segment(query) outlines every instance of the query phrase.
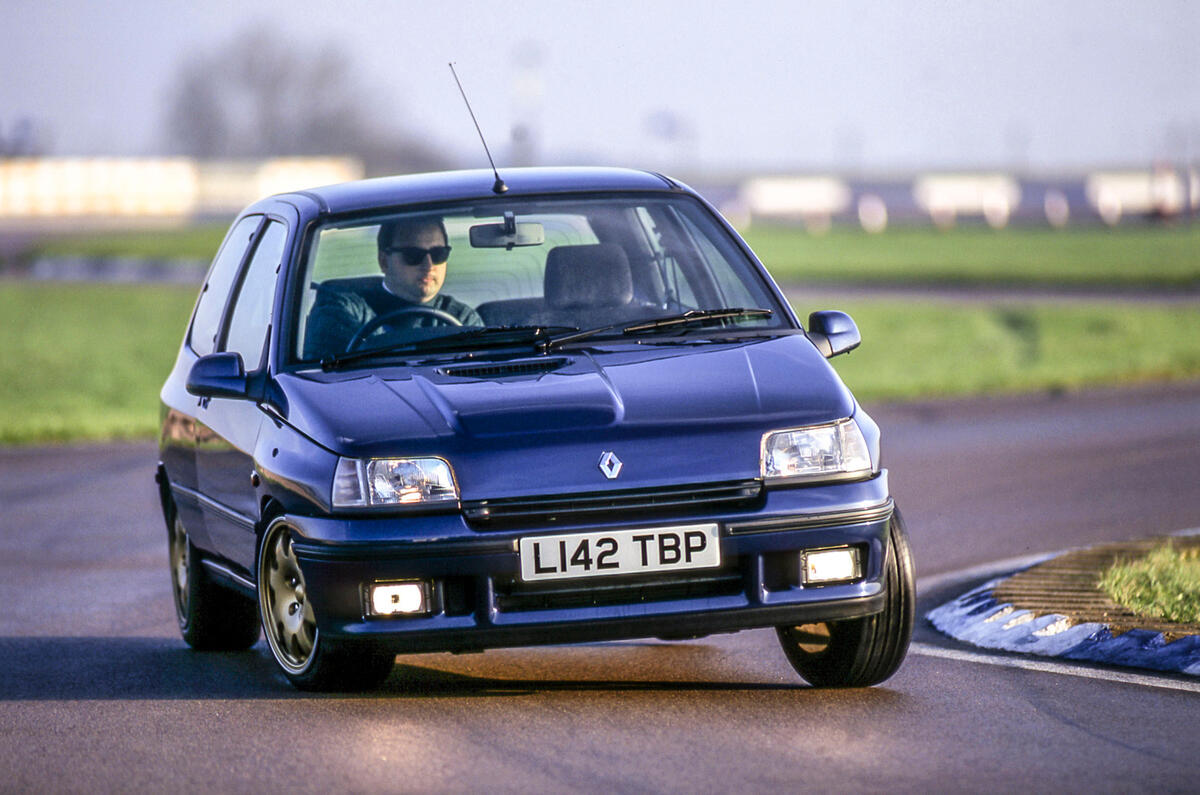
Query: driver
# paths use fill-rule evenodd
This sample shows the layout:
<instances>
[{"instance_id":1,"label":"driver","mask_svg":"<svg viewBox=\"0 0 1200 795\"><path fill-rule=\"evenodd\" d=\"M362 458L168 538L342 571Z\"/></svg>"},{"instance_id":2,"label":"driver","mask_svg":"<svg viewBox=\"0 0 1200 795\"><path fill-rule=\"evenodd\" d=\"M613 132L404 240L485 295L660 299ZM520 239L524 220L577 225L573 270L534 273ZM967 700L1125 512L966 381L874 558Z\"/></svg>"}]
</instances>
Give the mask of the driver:
<instances>
[{"instance_id":1,"label":"driver","mask_svg":"<svg viewBox=\"0 0 1200 795\"><path fill-rule=\"evenodd\" d=\"M465 326L485 326L484 322L475 310L468 305L440 292L445 280L450 250L444 224L440 217L423 216L392 219L382 223L377 236L378 261L383 277L352 289L321 289L310 314L305 344L305 358L320 358L324 353L344 351L356 332L374 318L393 313L400 313L390 327L444 325L448 322L420 309L435 310L449 315ZM414 309L410 314L403 314L404 309Z\"/></svg>"}]
</instances>

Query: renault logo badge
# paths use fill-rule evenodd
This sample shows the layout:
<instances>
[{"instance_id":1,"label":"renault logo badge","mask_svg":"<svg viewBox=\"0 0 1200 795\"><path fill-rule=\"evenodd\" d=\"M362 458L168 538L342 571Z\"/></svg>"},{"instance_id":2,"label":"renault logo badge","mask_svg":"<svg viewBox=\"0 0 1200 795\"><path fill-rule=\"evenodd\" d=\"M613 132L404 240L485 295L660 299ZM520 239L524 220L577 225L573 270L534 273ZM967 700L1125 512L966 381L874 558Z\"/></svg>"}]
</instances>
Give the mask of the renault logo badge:
<instances>
[{"instance_id":1,"label":"renault logo badge","mask_svg":"<svg viewBox=\"0 0 1200 795\"><path fill-rule=\"evenodd\" d=\"M598 464L599 468L609 480L617 478L623 466L623 462L612 451L607 451L602 454Z\"/></svg>"}]
</instances>

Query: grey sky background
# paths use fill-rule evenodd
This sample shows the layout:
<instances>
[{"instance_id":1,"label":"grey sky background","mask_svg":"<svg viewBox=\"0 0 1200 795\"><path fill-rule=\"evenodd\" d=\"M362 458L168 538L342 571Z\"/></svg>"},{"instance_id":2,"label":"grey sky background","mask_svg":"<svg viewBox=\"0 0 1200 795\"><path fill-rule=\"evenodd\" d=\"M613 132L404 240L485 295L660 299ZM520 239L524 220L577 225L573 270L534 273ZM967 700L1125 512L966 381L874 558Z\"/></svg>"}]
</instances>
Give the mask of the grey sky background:
<instances>
[{"instance_id":1,"label":"grey sky background","mask_svg":"<svg viewBox=\"0 0 1200 795\"><path fill-rule=\"evenodd\" d=\"M1029 0L997 2L754 2L706 7L688 0L633 2L420 2L273 0L178 3L171 0L127 0L113 4L76 0L0 0L0 136L24 116L49 133L53 154L157 154L165 151L164 103L181 57L216 48L252 24L269 30L303 50L331 42L345 52L379 122L420 136L465 165L481 165L482 152L446 64L454 60L496 157L503 165L513 124L525 123L534 131L541 161L594 162L688 171L827 170L898 171L919 168L1027 168L1039 171L1149 165L1157 160L1200 159L1200 3L1171 0L1121 3ZM674 137L663 137L663 117L676 120Z\"/></svg>"}]
</instances>

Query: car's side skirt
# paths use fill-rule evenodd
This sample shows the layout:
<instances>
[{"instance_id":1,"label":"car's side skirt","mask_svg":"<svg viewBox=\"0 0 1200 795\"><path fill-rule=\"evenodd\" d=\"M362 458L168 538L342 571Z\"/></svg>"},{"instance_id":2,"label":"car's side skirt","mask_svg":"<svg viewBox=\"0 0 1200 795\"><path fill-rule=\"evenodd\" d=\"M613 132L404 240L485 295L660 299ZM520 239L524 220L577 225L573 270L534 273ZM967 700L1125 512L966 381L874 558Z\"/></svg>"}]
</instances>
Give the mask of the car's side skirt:
<instances>
[{"instance_id":1,"label":"car's side skirt","mask_svg":"<svg viewBox=\"0 0 1200 795\"><path fill-rule=\"evenodd\" d=\"M209 573L221 584L232 588L252 597L256 597L257 592L255 584L252 580L219 561L207 558L203 558L201 562Z\"/></svg>"}]
</instances>

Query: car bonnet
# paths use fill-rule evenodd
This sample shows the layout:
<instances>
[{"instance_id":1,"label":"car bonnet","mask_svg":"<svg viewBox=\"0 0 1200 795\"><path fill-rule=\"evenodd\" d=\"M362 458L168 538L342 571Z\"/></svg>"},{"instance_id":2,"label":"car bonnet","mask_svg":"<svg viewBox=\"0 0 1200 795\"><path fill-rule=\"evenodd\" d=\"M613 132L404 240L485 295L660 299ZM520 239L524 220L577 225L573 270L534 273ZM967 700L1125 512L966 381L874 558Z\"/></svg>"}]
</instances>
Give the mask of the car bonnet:
<instances>
[{"instance_id":1,"label":"car bonnet","mask_svg":"<svg viewBox=\"0 0 1200 795\"><path fill-rule=\"evenodd\" d=\"M710 342L681 345L616 345L564 352L556 356L494 359L467 363L436 362L333 373L283 375L280 380L288 399L290 423L325 447L351 457L437 455L452 462L464 499L758 477L761 436L769 430L823 423L853 415L855 402L829 365L802 335L732 343ZM625 464L617 478L606 478L598 467L600 457L613 451Z\"/></svg>"}]
</instances>

